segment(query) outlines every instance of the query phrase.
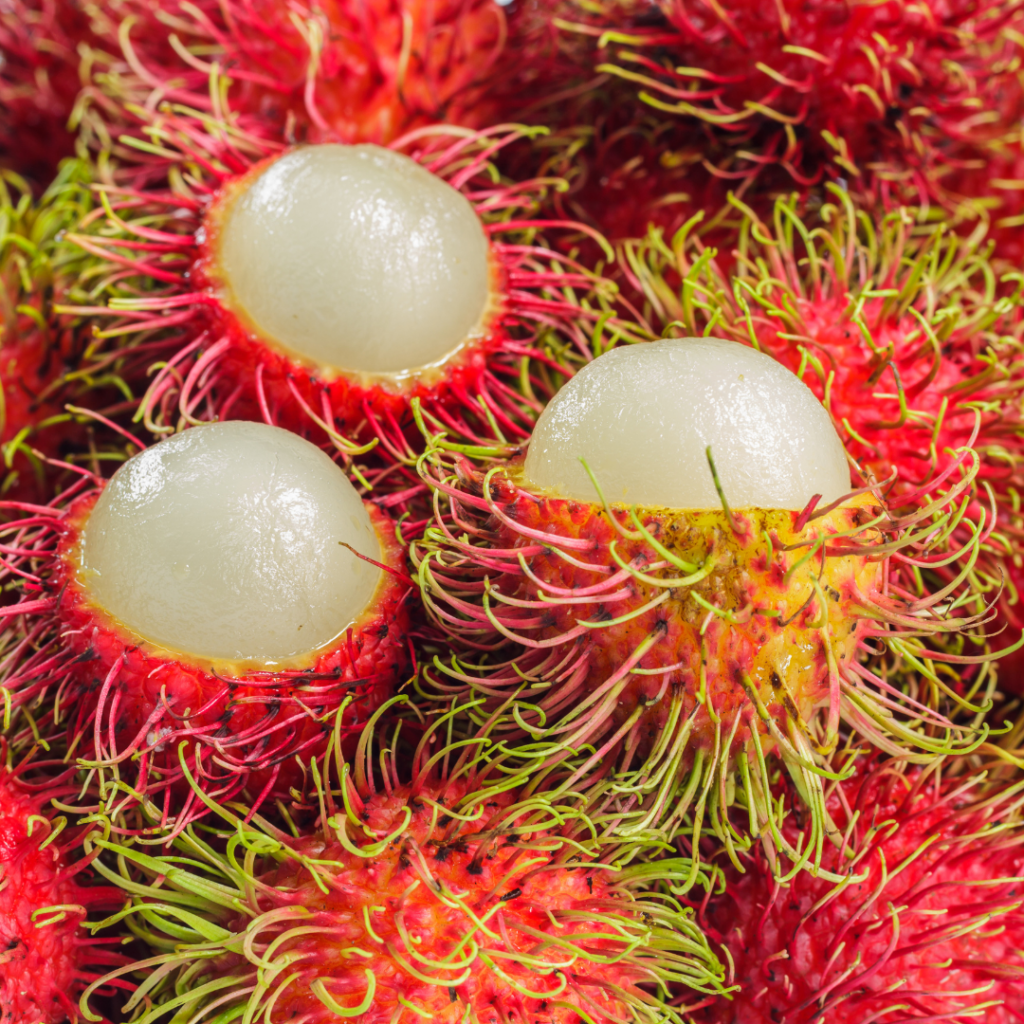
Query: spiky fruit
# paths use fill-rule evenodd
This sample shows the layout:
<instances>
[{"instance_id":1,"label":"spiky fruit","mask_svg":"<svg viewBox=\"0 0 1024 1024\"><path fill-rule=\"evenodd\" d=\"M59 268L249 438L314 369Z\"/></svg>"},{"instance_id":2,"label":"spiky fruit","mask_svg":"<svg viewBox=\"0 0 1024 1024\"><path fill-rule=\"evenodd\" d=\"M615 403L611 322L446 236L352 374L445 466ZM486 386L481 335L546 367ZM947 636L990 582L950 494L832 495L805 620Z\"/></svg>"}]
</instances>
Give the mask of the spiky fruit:
<instances>
[{"instance_id":1,"label":"spiky fruit","mask_svg":"<svg viewBox=\"0 0 1024 1024\"><path fill-rule=\"evenodd\" d=\"M837 785L828 798L828 810L838 831L822 862L835 879L802 873L780 884L776 868L756 854L742 859L743 872L726 866L722 893L709 901L704 918L731 961L735 977L745 982L729 999L713 1000L694 1019L719 1024L768 1024L781 1020L804 1024L825 1020L836 1023L979 1020L991 1024L1011 1024L1024 1014L1024 916L1021 912L1021 886L1024 882L1024 827L1020 813L1020 784L997 789L980 777L963 778L873 761L861 766L855 776ZM809 839L809 830L791 816L782 828L792 846Z\"/></svg>"},{"instance_id":2,"label":"spiky fruit","mask_svg":"<svg viewBox=\"0 0 1024 1024\"><path fill-rule=\"evenodd\" d=\"M1014 629L993 642L1001 649L1012 645L1020 636L1019 588L1023 580L1013 552L1023 526L1017 493L1024 487L1024 420L1020 414L1024 369L1019 339L1024 335L1024 302L1016 273L997 280L984 235L962 240L942 223L928 224L921 209L899 208L877 224L840 189L832 187L832 202L820 210L824 226L813 228L799 219L790 201L779 201L769 224L741 204L746 217L735 252L720 256L693 239L678 237L671 250L657 233L628 250L624 261L632 283L649 303L654 329L696 335L708 328L767 353L798 374L824 403L851 456L886 487L890 506L903 509L931 501L935 485L958 467L968 446L978 464L974 487L977 500L958 533L966 541L979 523L985 538L975 570L984 591L1001 595L1002 620Z\"/></svg>"},{"instance_id":3,"label":"spiky fruit","mask_svg":"<svg viewBox=\"0 0 1024 1024\"><path fill-rule=\"evenodd\" d=\"M135 790L166 801L166 812L182 821L198 810L194 797L183 806L170 802L185 759L206 790L226 798L245 792L256 807L269 795L282 796L302 777L295 759L323 749L327 741L321 719L344 704L344 727L355 731L388 696L405 664L408 582L393 525L371 505L364 505L344 475L321 451L291 433L261 424L236 422L194 427L129 459L106 486L9 526L26 539L13 570L27 575L27 599L2 611L10 620L20 615L33 644L8 660L5 688L15 707L38 694L49 694L49 717L66 725L70 750L116 776L132 769Z\"/></svg>"},{"instance_id":4,"label":"spiky fruit","mask_svg":"<svg viewBox=\"0 0 1024 1024\"><path fill-rule=\"evenodd\" d=\"M74 137L66 126L81 84L78 69L79 59L76 49L79 43L91 41L87 15L80 4L59 0L6 0L0 12L0 163L31 179L39 192L50 184L60 160L74 154Z\"/></svg>"},{"instance_id":5,"label":"spiky fruit","mask_svg":"<svg viewBox=\"0 0 1024 1024\"><path fill-rule=\"evenodd\" d=\"M615 774L616 783L647 803L652 817L678 821L692 811L697 829L706 808L722 838L731 838L724 805L727 776L737 769L754 829L768 830L773 815L765 751L781 754L814 812L816 844L822 841L821 777L841 721L887 751L939 751L950 739L938 740L931 727L942 717L899 693L857 659L864 642L891 644L897 653L923 650L921 634L969 628L971 619L934 610L957 591L969 564L948 589L915 598L891 553L928 562L928 537L941 530L971 474L912 518L897 520L877 492L851 494L845 454L822 406L794 376L764 355L731 342L707 338L668 340L609 351L572 379L544 411L522 464L509 449L473 460L447 456L442 437L423 466L438 499L438 521L413 548L425 602L436 624L452 637L457 656L430 672L436 696L470 693L483 701L480 713L500 715L509 741L530 740L520 756L544 766L570 759L579 785Z\"/></svg>"},{"instance_id":6,"label":"spiky fruit","mask_svg":"<svg viewBox=\"0 0 1024 1024\"><path fill-rule=\"evenodd\" d=\"M680 1016L662 1001L672 981L685 980L710 993L721 991L721 969L666 886L686 888L692 863L681 859L665 862L660 892L644 865L619 870L610 865L617 847L599 839L591 808L575 796L565 796L488 763L486 737L444 747L444 720L426 734L413 757L411 782L399 779L393 753L382 750L383 783L374 784L373 758L358 758L355 773L343 768L338 789L321 793L321 813L314 831L289 836L256 819L249 825L224 808L225 838L250 848L244 865L190 828L165 860L116 841L97 844L119 854L120 875L104 868L108 878L132 893L134 928L159 950L145 965L146 976L127 1008L140 1020L155 1007L177 1008L191 1016L206 1009L280 1024L297 1019L326 1024L340 1016L360 1021L410 1022L427 1017L446 1022L544 1019L566 1024L582 1019L604 1024L623 1020L681 1022Z\"/></svg>"},{"instance_id":7,"label":"spiky fruit","mask_svg":"<svg viewBox=\"0 0 1024 1024\"><path fill-rule=\"evenodd\" d=\"M531 209L543 183L495 184L487 157L522 136L516 128L475 135L438 128L389 149L325 145L288 151L241 136L229 127L174 114L157 116L153 129L162 140L159 164L179 185L146 191L114 188L112 217L67 237L70 244L94 255L110 307L70 307L68 312L115 317L106 335L129 352L159 328L166 363L155 376L143 404L147 425L166 432L179 422L218 418L261 418L335 443L349 458L379 437L386 477L396 462L411 461L416 437L409 404L417 398L426 413L467 438L526 437L544 398L591 353L590 335L602 322L606 342L615 337L616 323L602 318L602 280L549 250L536 231L578 229L531 220ZM186 187L177 173L195 160L207 170ZM401 471L384 483L398 491L416 481ZM277 186L289 194L288 206L273 204ZM124 173L146 176L145 161ZM301 190L315 177L316 189Z\"/></svg>"},{"instance_id":8,"label":"spiky fruit","mask_svg":"<svg viewBox=\"0 0 1024 1024\"><path fill-rule=\"evenodd\" d=\"M83 405L108 409L111 403L102 371L90 379L74 379L72 371L88 341L62 324L52 309L68 278L76 275L76 262L55 258L61 235L90 210L91 202L81 187L88 181L88 172L81 163L69 161L38 201L33 201L27 181L11 172L0 172L0 218L4 226L0 254L0 499L46 503L53 495L55 481L62 471L58 463L76 447L80 452L88 448L89 429L65 407ZM106 443L98 438L93 448L106 449Z\"/></svg>"},{"instance_id":9,"label":"spiky fruit","mask_svg":"<svg viewBox=\"0 0 1024 1024\"><path fill-rule=\"evenodd\" d=\"M765 162L779 163L801 187L826 175L907 184L923 197L942 194L942 175L979 152L979 148L1012 132L1024 106L1020 76L1022 11L1016 0L862 4L820 4L785 0L769 5L743 0L707 5L664 0L660 25L635 14L618 27L596 20L607 32L599 42L613 44L611 58L597 68L634 82L642 99L662 112L700 120L734 137L735 160L725 170L737 171L737 162L753 173Z\"/></svg>"},{"instance_id":10,"label":"spiky fruit","mask_svg":"<svg viewBox=\"0 0 1024 1024\"><path fill-rule=\"evenodd\" d=\"M48 779L26 780L24 770L4 765L0 767L0 933L0 1020L5 1024L61 1024L81 1021L76 1003L81 992L112 965L123 964L127 958L109 949L110 940L91 940L86 931L86 917L96 912L103 914L116 910L124 900L116 888L98 885L89 865L93 857L81 857L82 829L63 831L66 820L54 817L49 809L50 798L71 793L77 788Z\"/></svg>"},{"instance_id":11,"label":"spiky fruit","mask_svg":"<svg viewBox=\"0 0 1024 1024\"><path fill-rule=\"evenodd\" d=\"M154 5L132 0L113 0L91 9L93 49L88 62L100 72L86 91L85 130L115 135L120 113L110 101L143 103L153 94L211 113L225 93L251 129L270 137L290 137L296 140L388 143L405 132L441 121L481 129L502 120L488 86L518 72L528 40L517 37L518 47L506 48L509 32L505 9L489 1L429 3L417 0L363 3L341 0L316 3L300 0L284 8L273 0L200 0L196 3L166 0Z\"/></svg>"}]
</instances>

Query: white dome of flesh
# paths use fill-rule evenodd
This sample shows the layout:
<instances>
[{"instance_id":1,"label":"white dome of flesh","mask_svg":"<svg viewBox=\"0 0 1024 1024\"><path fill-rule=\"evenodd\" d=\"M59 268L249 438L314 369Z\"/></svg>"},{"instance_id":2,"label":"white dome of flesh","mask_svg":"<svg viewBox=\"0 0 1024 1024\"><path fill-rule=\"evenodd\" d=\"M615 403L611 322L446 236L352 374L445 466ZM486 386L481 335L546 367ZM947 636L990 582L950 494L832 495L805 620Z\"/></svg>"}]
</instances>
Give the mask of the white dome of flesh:
<instances>
[{"instance_id":1,"label":"white dome of flesh","mask_svg":"<svg viewBox=\"0 0 1024 1024\"><path fill-rule=\"evenodd\" d=\"M775 360L743 344L712 338L665 339L611 350L585 367L559 391L540 417L532 436L524 467L525 483L540 490L594 503L598 494L579 459L584 458L609 502L688 509L722 507L705 452L709 445L727 501L732 508L755 507L801 510L816 493L827 504L851 490L849 468L841 442L824 407L802 381Z\"/></svg>"},{"instance_id":2,"label":"white dome of flesh","mask_svg":"<svg viewBox=\"0 0 1024 1024\"><path fill-rule=\"evenodd\" d=\"M292 150L272 163L227 203L216 244L216 262L227 291L224 301L263 337L324 368L373 373L397 373L437 363L480 330L489 295L489 248L482 224L466 198L410 158L374 145L322 144Z\"/></svg>"},{"instance_id":3,"label":"white dome of flesh","mask_svg":"<svg viewBox=\"0 0 1024 1024\"><path fill-rule=\"evenodd\" d=\"M195 427L162 441L130 459L113 476L92 510L81 535L79 576L93 604L154 645L202 659L275 663L317 650L341 635L370 603L382 571L344 548L343 543L380 562L381 547L363 502L343 472L319 448L286 430L256 423L234 421Z\"/></svg>"}]
</instances>

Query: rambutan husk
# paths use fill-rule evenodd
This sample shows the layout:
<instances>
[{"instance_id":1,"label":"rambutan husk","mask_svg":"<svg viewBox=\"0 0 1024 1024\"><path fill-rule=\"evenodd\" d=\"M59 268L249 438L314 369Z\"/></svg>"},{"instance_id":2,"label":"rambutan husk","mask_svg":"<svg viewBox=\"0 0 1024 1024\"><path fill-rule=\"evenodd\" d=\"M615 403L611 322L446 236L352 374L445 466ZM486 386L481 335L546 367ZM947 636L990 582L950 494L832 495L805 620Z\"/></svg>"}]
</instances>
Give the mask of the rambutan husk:
<instances>
[{"instance_id":1,"label":"rambutan husk","mask_svg":"<svg viewBox=\"0 0 1024 1024\"><path fill-rule=\"evenodd\" d=\"M0 172L0 217L5 229L0 244L0 497L9 501L48 502L67 475L64 459L102 460L119 455L102 430L98 438L93 428L99 424L80 411L86 405L114 414L123 397L110 373L97 364L95 374L77 374L76 369L90 340L60 321L53 309L69 279L77 274L79 261L60 251L62 234L90 210L91 198L82 186L90 180L87 168L81 161L66 161L58 175L38 201L33 201L29 183L11 172Z\"/></svg>"},{"instance_id":2,"label":"rambutan husk","mask_svg":"<svg viewBox=\"0 0 1024 1024\"><path fill-rule=\"evenodd\" d=\"M39 759L39 746L23 747L0 739L0 875L4 879L0 891L0 999L4 1021L55 1024L79 1021L77 999L87 987L104 995L135 986L121 978L108 983L98 980L110 969L130 962L118 949L120 936L89 937L89 929L97 926L95 917L112 913L124 903L118 888L102 884L92 865L100 851L82 846L92 826L71 824L66 816L56 814L51 805L79 792L71 771L59 763Z\"/></svg>"},{"instance_id":3,"label":"rambutan husk","mask_svg":"<svg viewBox=\"0 0 1024 1024\"><path fill-rule=\"evenodd\" d=\"M325 720L342 707L339 727L353 737L392 693L409 663L409 598L414 587L405 573L405 552L392 521L373 504L365 503L382 549L381 577L371 601L340 638L327 646L280 663L213 660L164 649L138 636L94 603L78 575L81 531L104 483L83 472L78 482L47 506L17 505L6 510L21 513L2 528L5 578L20 581L22 601L0 608L0 616L11 626L2 660L3 696L7 709L31 708L36 717L31 729L44 735L64 734L68 759L93 770L101 797L126 792L160 802L166 819L180 827L206 809L184 782L179 746L185 748L189 770L206 791L219 800L246 799L255 810L267 799L288 799L292 788L306 792L303 763L328 745Z\"/></svg>"},{"instance_id":4,"label":"rambutan husk","mask_svg":"<svg viewBox=\"0 0 1024 1024\"><path fill-rule=\"evenodd\" d=\"M134 971L143 978L125 1010L140 1024L173 1009L190 1018L213 1012L276 1024L298 1018L313 1024L343 1017L400 1024L427 1017L446 1022L546 1019L557 1024L683 1021L665 1001L672 983L712 994L721 992L723 970L676 895L709 878L687 858L665 859L654 875L646 863L625 866L643 845L605 839L602 834L615 806L590 803L576 794L551 794L544 780L506 768L484 732L468 742L451 741L450 712L431 723L406 762L398 733L383 737L371 721L350 766L339 759L337 743L314 769L320 814L311 830L281 830L238 806L218 806L202 794L224 824L183 831L165 856L155 856L114 830L95 847L116 856L99 869L131 899L108 923L122 920L154 949L152 958L110 973L107 982ZM167 840L156 827L146 843Z\"/></svg>"},{"instance_id":5,"label":"rambutan husk","mask_svg":"<svg viewBox=\"0 0 1024 1024\"><path fill-rule=\"evenodd\" d=\"M607 12L579 3L579 16L567 28L595 40L594 71L615 75L633 84L639 99L666 115L711 127L733 152L722 171L755 173L766 164L778 164L801 189L827 178L844 178L927 197L943 198L943 176L983 154L985 147L1014 132L1024 106L1024 95L1019 74L1021 10L1015 0L908 5L814 5L785 0L769 5L742 0L698 7L674 0L629 11L613 3Z\"/></svg>"},{"instance_id":6,"label":"rambutan husk","mask_svg":"<svg viewBox=\"0 0 1024 1024\"><path fill-rule=\"evenodd\" d=\"M92 29L100 47L87 58L97 72L78 113L90 133L109 132L121 117L109 98L142 104L153 94L211 113L217 93L208 87L212 75L224 89L229 75L231 104L268 137L288 135L298 141L389 142L408 131L441 121L478 128L500 120L483 87L513 57L504 51L508 35L507 15L501 6L483 0L437 3L407 0L396 3L298 2L285 6L271 0L184 3L164 0L154 6L133 0L115 0L94 13ZM527 58L521 50L514 60Z\"/></svg>"},{"instance_id":7,"label":"rambutan husk","mask_svg":"<svg viewBox=\"0 0 1024 1024\"><path fill-rule=\"evenodd\" d=\"M430 701L478 699L471 722L499 717L493 732L538 769L570 764L568 786L589 786L607 779L637 800L626 829L664 828L670 835L689 819L696 838L706 823L729 848L759 835L769 844L784 843L771 794L775 755L787 768L814 821L813 842L793 858L814 865L828 827L821 786L843 770L831 761L843 726L890 754L927 762L945 752L970 750L984 739L988 728L956 725L949 713L983 713L991 704L985 672L964 688L949 685L933 666L982 664L993 656L948 649L932 638L980 631L986 610L968 583L982 535L977 525L968 544L949 543L977 468L969 447L925 486L929 496L905 516L895 516L874 484L819 510L814 498L803 512L755 509L678 510L591 504L533 492L521 479L520 450L471 451L436 435L420 469L435 496L435 522L411 548L427 613L452 644L452 653L423 668L423 694ZM898 665L924 668L902 691L890 676ZM929 590L923 572L949 565L952 579ZM749 827L727 816L735 800L746 809Z\"/></svg>"},{"instance_id":8,"label":"rambutan husk","mask_svg":"<svg viewBox=\"0 0 1024 1024\"><path fill-rule=\"evenodd\" d=\"M823 859L829 875L796 874L780 885L778 868L759 849L741 856L742 871L726 864L718 891L701 907L701 918L740 985L727 999L705 999L700 992L683 993L678 1000L701 1007L690 1019L717 1024L767 1024L784 1019L794 1024L978 1020L998 1024L1019 1020L1024 1012L1024 915L1021 911L1021 887L1024 882L1023 782L995 783L981 771L947 770L943 762L924 769L862 757L854 776L830 787L825 800L838 835ZM810 829L793 815L782 826L792 846L810 840Z\"/></svg>"},{"instance_id":9,"label":"rambutan husk","mask_svg":"<svg viewBox=\"0 0 1024 1024\"><path fill-rule=\"evenodd\" d=\"M409 408L413 398L438 426L471 442L527 437L543 404L567 376L630 329L613 316L614 285L549 246L548 233L590 238L594 233L581 225L534 219L538 196L558 182L536 180L517 184L495 179L491 156L531 132L518 126L500 126L478 134L444 127L416 132L392 144L465 194L482 220L491 246L491 304L483 336L465 343L429 373L390 375L327 373L252 334L219 300L216 286L204 273L209 251L197 235L216 196L261 160L285 152L285 147L259 140L220 121L177 108L163 113L139 112L153 141L115 174L116 184L97 186L107 214L88 219L66 237L69 248L90 254L89 279L102 282L77 294L82 304L61 306L66 315L107 320L110 325L96 332L112 356L145 346L153 372L137 418L157 434L202 421L231 418L262 420L285 427L333 448L367 487L396 491L419 486L412 467L420 437ZM353 460L378 445L364 468ZM169 179L170 187L145 187L150 179Z\"/></svg>"},{"instance_id":10,"label":"rambutan husk","mask_svg":"<svg viewBox=\"0 0 1024 1024\"><path fill-rule=\"evenodd\" d=\"M818 227L802 221L790 199L777 202L771 223L734 198L745 217L735 250L723 255L681 230L670 242L658 232L622 248L622 265L632 288L645 296L652 332L699 336L706 329L772 355L804 380L829 411L847 450L876 480L885 480L888 505L901 511L932 497L927 482L944 473L969 445L978 462L967 519L988 523L972 574L978 591L999 599L998 647L1012 647L1024 624L1019 607L1022 576L1015 553L1024 534L1018 494L1023 490L1024 421L1020 399L1024 386L1024 300L1019 272L990 263L991 246L982 230L965 240L920 208L898 208L878 223L837 186L828 186L833 201L820 209ZM963 521L958 527L960 542L967 543L975 527Z\"/></svg>"}]
</instances>

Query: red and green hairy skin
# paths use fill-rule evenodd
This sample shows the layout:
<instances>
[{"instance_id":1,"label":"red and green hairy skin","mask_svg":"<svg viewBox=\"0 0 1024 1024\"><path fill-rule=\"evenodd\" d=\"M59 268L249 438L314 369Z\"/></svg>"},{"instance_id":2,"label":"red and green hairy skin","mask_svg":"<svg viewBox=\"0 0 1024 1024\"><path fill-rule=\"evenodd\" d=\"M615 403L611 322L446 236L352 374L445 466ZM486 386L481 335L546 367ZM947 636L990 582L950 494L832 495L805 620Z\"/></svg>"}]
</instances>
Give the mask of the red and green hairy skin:
<instances>
[{"instance_id":1,"label":"red and green hairy skin","mask_svg":"<svg viewBox=\"0 0 1024 1024\"><path fill-rule=\"evenodd\" d=\"M979 523L985 536L973 574L981 591L999 599L1001 622L1011 627L991 642L1000 649L1014 645L1024 624L1019 595L1024 576L1013 555L1024 535L1018 495L1024 488L1024 420L1020 408L1024 383L1024 300L1020 275L992 266L984 236L963 240L940 224L928 224L920 210L902 207L877 224L838 188L830 187L834 201L821 209L822 226L813 229L799 219L788 200L777 203L772 221L766 222L741 205L747 217L734 252L720 255L682 232L669 243L656 233L623 249L623 265L632 285L647 299L652 333L701 334L707 329L770 354L802 378L828 409L845 446L865 472L886 483L889 504L902 510L931 499L930 480L939 479L970 449L977 464L972 503L956 535L965 543Z\"/></svg>"},{"instance_id":2,"label":"red and green hairy skin","mask_svg":"<svg viewBox=\"0 0 1024 1024\"><path fill-rule=\"evenodd\" d=\"M98 885L90 864L96 854L82 857L82 830L74 827L65 832L66 819L53 817L49 809L51 797L65 797L78 789L66 779L25 778L25 764L13 769L9 763L0 767L0 1000L1 1024L61 1024L79 1021L77 997L112 966L127 963L127 958L107 947L121 941L89 938L85 919L93 913L108 914L123 905L123 896L114 886ZM2 751L9 762L6 740ZM121 980L116 987L131 987Z\"/></svg>"},{"instance_id":3,"label":"red and green hairy skin","mask_svg":"<svg viewBox=\"0 0 1024 1024\"><path fill-rule=\"evenodd\" d=\"M410 581L404 574L405 554L392 521L371 504L366 504L383 552L381 582L361 617L331 647L271 668L178 655L147 643L91 602L77 575L80 532L100 492L93 488L79 498L29 510L3 528L8 575L24 579L22 602L0 609L5 620L21 626L0 663L4 701L14 709L35 701L45 709L38 726L48 735L62 729L72 756L99 770L101 789L126 785L161 805L165 816L181 825L205 809L193 790L183 784L183 759L203 790L222 801L243 797L255 808L268 799L286 799L292 787L306 788L300 763L325 750L329 738L323 721L338 710L345 735L355 734L392 693L408 663ZM100 481L83 479L77 490Z\"/></svg>"},{"instance_id":4,"label":"red and green hairy skin","mask_svg":"<svg viewBox=\"0 0 1024 1024\"><path fill-rule=\"evenodd\" d=\"M411 778L400 782L395 750L382 745L376 784L369 727L352 768L339 764L334 787L326 777L320 790L320 815L312 831L288 835L258 818L241 819L222 807L227 827L211 836L189 827L165 858L113 836L96 847L118 853L118 872L101 868L132 900L121 916L156 954L139 964L140 986L125 1008L134 1024L147 1024L174 1007L183 1019L208 1021L228 1016L284 1024L293 1020L329 1024L340 1015L363 1024L409 1024L427 1017L446 1023L550 1020L554 1024L615 1024L622 1022L682 1024L683 1019L666 1001L670 985L681 984L709 994L721 992L724 971L675 895L699 880L689 858L667 859L654 874L645 863L623 868L614 861L632 856L627 847L599 838L601 810L575 795L559 796L525 773L504 771L485 735L451 745L445 718L429 728L411 759Z\"/></svg>"},{"instance_id":5,"label":"red and green hairy skin","mask_svg":"<svg viewBox=\"0 0 1024 1024\"><path fill-rule=\"evenodd\" d=\"M89 59L95 74L76 116L91 138L116 137L126 121L121 107L127 102L143 104L153 95L212 114L226 95L249 129L268 138L387 144L408 131L441 122L479 129L507 120L535 96L566 78L555 31L545 16L531 10L508 17L504 8L491 0L332 0L283 4L275 0L164 0L152 5L139 0L108 0L90 6L94 43Z\"/></svg>"},{"instance_id":6,"label":"red and green hairy skin","mask_svg":"<svg viewBox=\"0 0 1024 1024\"><path fill-rule=\"evenodd\" d=\"M780 885L771 866L757 853L743 858L743 872L727 865L720 890L706 905L701 916L742 986L727 999L712 999L692 1020L709 1024L819 1024L891 1024L918 1021L953 1024L968 1020L994 1024L1012 1024L1024 1018L1024 823L1021 819L1022 783L995 789L982 775L967 779L869 760L828 795L828 808L838 830L823 863L843 879L837 883L803 873ZM793 844L809 834L794 815L782 827Z\"/></svg>"},{"instance_id":7,"label":"red and green hairy skin","mask_svg":"<svg viewBox=\"0 0 1024 1024\"><path fill-rule=\"evenodd\" d=\"M428 614L453 647L424 671L426 697L481 701L469 712L474 723L497 715L496 734L519 746L521 758L540 767L571 763L569 785L588 786L609 777L639 800L632 828L663 821L670 830L692 814L696 831L706 815L722 841L745 843L750 837L725 817L733 784L744 793L752 833L778 844L766 757L773 753L783 761L813 813L818 845L826 828L821 788L841 724L889 753L926 761L942 752L979 742L945 716L959 709L983 710L941 683L932 664L969 665L986 657L942 650L931 638L980 628L967 578L976 547L937 546L973 478L964 452L953 486L932 488L933 501L902 519L887 508L877 488L819 510L679 510L596 505L533 493L521 480L516 450L474 450L474 460L454 452L442 436L422 461L422 473L435 495L435 522L410 549ZM954 577L945 587L923 588L920 570L955 563ZM905 694L888 679L903 659L936 677L914 676ZM814 844L803 851L803 861L816 856Z\"/></svg>"},{"instance_id":8,"label":"red and green hairy skin","mask_svg":"<svg viewBox=\"0 0 1024 1024\"><path fill-rule=\"evenodd\" d=\"M84 405L109 410L123 399L103 368L91 376L76 376L74 371L89 340L60 321L53 308L70 278L76 276L79 261L60 250L62 234L88 212L93 202L82 187L89 180L87 169L78 161L68 161L40 199L33 202L27 181L11 172L0 172L0 466L0 499L41 503L49 501L65 471L60 462L88 449L91 430L77 408ZM102 438L92 440L97 451L107 448ZM105 450L100 458L113 454Z\"/></svg>"},{"instance_id":9,"label":"red and green hairy skin","mask_svg":"<svg viewBox=\"0 0 1024 1024\"><path fill-rule=\"evenodd\" d=\"M663 113L710 125L720 134L733 137L734 159L722 170L755 172L766 163L778 163L800 187L816 183L823 176L861 178L927 196L942 195L942 175L983 153L986 145L1011 133L1024 107L1020 75L1022 10L1016 0L971 0L864 3L810 3L788 0L768 4L747 0L708 4L691 0L662 0L660 21L612 10L607 16L581 14L579 30L596 36L604 60L595 69L632 81L641 99Z\"/></svg>"},{"instance_id":10,"label":"red and green hairy skin","mask_svg":"<svg viewBox=\"0 0 1024 1024\"><path fill-rule=\"evenodd\" d=\"M551 181L512 183L492 178L491 156L530 132L508 125L477 134L441 128L415 133L392 145L464 193L482 220L491 245L493 310L484 336L465 345L428 379L413 377L403 385L339 374L329 381L252 334L221 304L215 287L204 274L211 238L203 240L206 211L222 192L262 160L286 151L284 147L255 139L220 122L174 111L150 115L157 153L139 152L113 175L119 183L101 188L109 212L84 222L65 239L69 250L90 255L88 274L64 313L100 321L108 352L142 365L134 350L142 348L156 373L138 373L132 384L146 391L137 417L153 432L168 432L194 422L228 418L262 420L334 445L349 463L379 441L360 471L364 482L386 493L420 486L411 465L421 441L410 407L414 399L437 428L472 441L528 437L540 409L562 381L630 327L611 316L614 285L552 249L548 233L582 239L595 233L581 225L535 219L537 204ZM145 187L146 181L170 179L172 186Z\"/></svg>"},{"instance_id":11,"label":"red and green hairy skin","mask_svg":"<svg viewBox=\"0 0 1024 1024\"><path fill-rule=\"evenodd\" d=\"M59 160L74 155L74 137L67 124L80 88L78 44L92 39L86 14L79 3L66 0L5 0L0 12L0 164L30 179L37 193L48 186L57 171Z\"/></svg>"}]
</instances>

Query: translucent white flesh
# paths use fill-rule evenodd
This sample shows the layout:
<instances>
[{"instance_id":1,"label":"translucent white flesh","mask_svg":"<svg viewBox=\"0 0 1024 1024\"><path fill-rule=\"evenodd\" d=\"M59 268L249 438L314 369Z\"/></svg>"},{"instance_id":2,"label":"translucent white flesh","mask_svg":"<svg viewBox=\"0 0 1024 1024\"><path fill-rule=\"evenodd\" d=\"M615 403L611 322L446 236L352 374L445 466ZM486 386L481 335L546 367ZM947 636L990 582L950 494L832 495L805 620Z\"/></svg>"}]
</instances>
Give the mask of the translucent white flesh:
<instances>
[{"instance_id":1,"label":"translucent white flesh","mask_svg":"<svg viewBox=\"0 0 1024 1024\"><path fill-rule=\"evenodd\" d=\"M261 335L322 366L353 371L398 373L438 362L479 329L489 293L488 245L481 223L469 202L457 191L406 156L372 145L322 144L293 150L269 165L229 207L221 225L216 262L228 289L227 304L244 314Z\"/></svg>"},{"instance_id":2,"label":"translucent white flesh","mask_svg":"<svg viewBox=\"0 0 1024 1024\"><path fill-rule=\"evenodd\" d=\"M588 365L561 389L538 419L523 468L527 486L584 501L597 501L597 493L579 460L584 457L608 501L686 509L721 508L705 452L709 444L729 506L800 510L818 492L826 504L850 491L850 473L842 445L825 409L803 382L776 361L742 344L711 338L666 339L611 350Z\"/></svg>"},{"instance_id":3,"label":"translucent white flesh","mask_svg":"<svg viewBox=\"0 0 1024 1024\"><path fill-rule=\"evenodd\" d=\"M255 423L227 422L196 427L162 441L132 458L115 473L95 505L82 533L80 578L95 605L153 644L200 658L268 662L281 661L318 649L344 632L369 604L382 571L352 554L341 542L380 562L380 544L362 500L341 470L316 446L283 429Z\"/></svg>"}]
</instances>

